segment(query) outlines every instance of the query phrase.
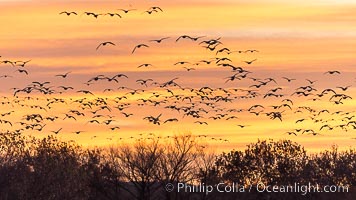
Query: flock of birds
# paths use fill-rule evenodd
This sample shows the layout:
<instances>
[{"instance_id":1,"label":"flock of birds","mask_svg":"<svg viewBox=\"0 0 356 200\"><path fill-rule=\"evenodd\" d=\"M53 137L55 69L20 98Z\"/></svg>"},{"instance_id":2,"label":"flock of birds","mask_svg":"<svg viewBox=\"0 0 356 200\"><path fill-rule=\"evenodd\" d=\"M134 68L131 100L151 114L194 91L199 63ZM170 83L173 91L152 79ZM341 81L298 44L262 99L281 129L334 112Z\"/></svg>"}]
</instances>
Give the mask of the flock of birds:
<instances>
[{"instance_id":1,"label":"flock of birds","mask_svg":"<svg viewBox=\"0 0 356 200\"><path fill-rule=\"evenodd\" d=\"M1 97L1 104L0 122L3 130L13 132L26 132L33 133L40 132L58 134L65 132L70 127L62 124L76 124L77 130L70 130L74 134L80 134L87 131L86 126L104 127L102 131L109 131L117 133L126 132L120 122L133 119L138 125L144 123L151 126L153 132L156 126L164 126L184 120L199 126L207 126L214 121L229 121L237 130L247 128L255 125L243 123L244 117L248 118L252 117L276 120L281 123L292 116L296 119L292 128L284 133L294 135L307 134L316 135L332 131L356 131L355 110L346 110L341 106L354 98L348 93L352 88L353 83L327 88L319 88L318 81L309 79L299 80L293 77L256 77L251 69L254 63L258 61L257 57L249 60L241 60L246 66L236 66L230 54L241 54L258 55L259 49L233 50L224 44L221 37L217 38L210 38L203 36L180 35L176 37L168 36L147 41L160 44L172 39L175 43L185 40L208 50L207 59L197 60L180 60L170 64L174 66L181 66L188 74L195 70L202 70L198 66L214 68L229 73L228 77L217 77L227 87L215 87L203 85L199 87L191 87L183 82L181 77L162 77L158 80L143 77L138 79L132 79L128 74L118 73L98 74L90 78L83 84L70 85L58 84L61 80L74 79L75 69L58 74L54 74L45 81L32 81L23 87L12 87L12 94ZM32 74L28 68L32 60L8 60L0 56L0 67L9 67L14 69L13 73L0 75L0 79L7 79L10 84L11 79L18 74L24 74L24 80ZM92 48L98 51L109 46L117 46L113 41L98 42L98 46ZM111 13L101 14L89 12L82 13L97 18L104 15L121 17L123 13ZM334 70L325 72L323 76L328 78L342 76L342 72ZM130 50L132 54L143 48L148 49L150 44L139 43ZM319 102L330 107L321 109L317 106L306 106L307 102ZM152 7L144 13L163 12L160 7ZM142 63L136 68L149 68L154 63ZM135 136L125 136L118 134L117 139L133 139ZM62 11L60 15L79 15L75 12ZM228 142L227 139L213 137L209 139ZM93 85L99 86L102 90L91 90ZM134 87L126 87L128 83L137 85ZM142 110L152 111L152 114L147 114ZM134 11L120 9L124 13ZM209 135L198 135L205 138ZM55 128L48 128L49 124ZM114 136L106 138L112 140ZM94 135L92 139L100 136ZM336 108L340 110L332 111Z\"/></svg>"},{"instance_id":2,"label":"flock of birds","mask_svg":"<svg viewBox=\"0 0 356 200\"><path fill-rule=\"evenodd\" d=\"M96 13L92 12L84 12L80 15L90 16L88 17L93 17L97 20L99 16L105 16L122 18L124 14L125 14L137 11L137 9L115 9L119 12ZM162 12L164 11L159 7L157 6L153 6L148 9L142 12L142 14L147 14L152 15L150 14ZM78 15L78 12L72 11L63 11L58 14L63 15L70 16L73 15Z\"/></svg>"}]
</instances>

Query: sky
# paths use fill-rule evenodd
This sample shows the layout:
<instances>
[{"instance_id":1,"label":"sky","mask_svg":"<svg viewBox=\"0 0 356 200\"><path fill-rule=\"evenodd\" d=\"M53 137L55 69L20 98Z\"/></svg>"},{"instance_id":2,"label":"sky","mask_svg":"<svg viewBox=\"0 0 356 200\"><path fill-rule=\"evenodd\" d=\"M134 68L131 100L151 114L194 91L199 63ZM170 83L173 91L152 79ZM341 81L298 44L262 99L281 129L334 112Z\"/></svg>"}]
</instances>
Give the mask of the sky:
<instances>
[{"instance_id":1,"label":"sky","mask_svg":"<svg viewBox=\"0 0 356 200\"><path fill-rule=\"evenodd\" d=\"M24 130L28 134L43 137L58 129L63 128L58 136L66 140L74 140L86 146L109 145L119 140L130 141L129 137L139 138L141 134L153 133L163 137L174 134L189 133L197 135L205 134L219 141L212 141L212 147L224 150L242 147L259 139L290 139L303 145L312 152L327 148L334 144L347 148L356 144L355 131L350 124L349 129L335 128L329 131L319 129L323 124L313 122L306 111L298 112L298 107L309 106L317 111L326 109L331 111L320 118L334 120L326 123L334 127L356 119L341 121L355 114L355 99L347 99L340 105L336 105L324 97L320 100L312 101L310 97L290 96L296 88L309 84L305 79L318 80L313 86L321 93L326 87L355 98L356 70L355 66L356 42L356 2L347 0L307 1L218 0L166 1L159 0L115 1L0 1L0 24L2 28L0 35L0 60L21 61L29 61L24 68L28 71L29 76L14 70L21 68L4 63L0 64L0 76L8 75L12 78L0 77L0 92L5 103L11 101L12 105L3 103L1 113L15 111L9 115L1 116L0 120L12 120L14 126L4 125L1 130L14 130L22 127L17 122L24 121L23 116L30 113L39 113L44 116L60 116L54 123L44 121L40 124L46 124L42 131ZM272 112L270 106L281 104L282 98L267 98L237 99L230 103L216 102L216 106L224 111L215 111L211 108L205 119L196 119L179 112L170 110L164 107L172 104L171 100L158 106L147 104L138 107L139 99L164 100L163 96L169 96L164 88L136 84L136 80L150 78L159 83L163 83L177 77L176 82L183 87L200 88L205 86L229 89L237 88L249 89L255 82L247 78L240 81L225 82L227 77L235 74L222 66L202 64L173 65L184 60L194 64L202 60L216 59L214 57L228 57L233 61L229 63L252 72L246 76L263 79L269 77L275 78L277 83L272 82L257 91L264 95L271 89L282 86L284 98L292 98L294 102L292 110L280 110L283 115L283 121L269 119L264 113L257 116L246 110L254 104L262 104L266 109L262 112ZM108 126L88 123L93 117L89 110L83 110L75 103L69 103L82 98L94 99L98 97L107 98L113 111L98 111L105 116L110 115L115 120L110 126L120 126L119 130L110 131ZM46 95L34 92L30 94L19 94L18 99L29 96L40 99L26 100L21 103L17 102L10 88L24 88L34 81L47 82L56 90L56 94ZM253 53L217 53L204 48L200 41L218 39L222 43L217 49L225 47L235 51L253 49L259 50ZM89 86L83 84L96 75L112 76L119 73L125 73L129 78L119 78L118 83L101 80ZM245 109L242 113L229 113L229 116L238 116L233 120L214 120L208 117L233 109ZM170 122L159 126L142 119L148 116L158 116L160 113L164 119L177 118L179 122ZM55 105L46 111L31 107L31 105L44 105L54 98L64 98L67 103ZM285 133L298 129L313 129L320 134L315 136L306 134L290 135ZM78 120L63 119L68 111L75 109L85 113L85 117L77 116ZM97 19L83 14L84 12L105 13L119 13L123 18L100 15ZM130 103L125 112L135 114L127 118L113 107L125 103ZM133 95L127 94L130 90L117 88L126 87L146 90L139 94ZM197 94L172 87L174 93L186 96ZM176 42L177 37L187 35L194 37L205 36L195 41L183 39ZM164 12L144 13L152 6L159 6ZM71 86L75 89L59 94L60 85ZM102 46L96 51L98 44L111 40L115 45ZM141 48L132 53L133 48L140 43L147 44L148 48ZM78 90L91 90L96 96L81 94ZM113 98L125 95L129 98L116 103ZM330 75L324 73L330 70L338 70L342 74ZM58 14L63 11L75 11L78 15ZM164 38L170 37L160 43L154 43L149 40ZM63 79L55 75L70 72L67 78ZM136 67L148 62L153 66L146 68ZM289 83L281 77L289 77L297 79ZM135 9L127 14L117 9ZM206 121L209 125L199 125L194 121ZM332 115L331 112L342 111L345 115ZM338 86L351 86L345 91L341 91ZM186 106L190 103L182 101L177 106ZM182 67L192 67L197 70L187 71ZM258 59L250 65L243 62ZM308 119L301 123L294 123L299 119ZM80 130L85 131L78 135L72 132ZM241 96L244 92L237 92L232 95ZM157 93L161 94L160 98L151 97ZM237 124L249 125L241 129ZM109 118L98 118L101 123ZM220 138L229 140L221 143ZM103 92L106 88L114 91Z\"/></svg>"}]
</instances>

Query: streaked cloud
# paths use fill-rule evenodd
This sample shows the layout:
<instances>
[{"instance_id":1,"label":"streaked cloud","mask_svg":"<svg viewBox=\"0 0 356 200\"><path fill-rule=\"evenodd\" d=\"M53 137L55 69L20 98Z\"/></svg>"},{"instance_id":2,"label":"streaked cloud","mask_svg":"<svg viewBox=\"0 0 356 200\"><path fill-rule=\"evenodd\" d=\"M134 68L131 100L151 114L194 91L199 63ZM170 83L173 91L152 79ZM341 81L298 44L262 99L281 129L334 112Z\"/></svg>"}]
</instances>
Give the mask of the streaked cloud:
<instances>
[{"instance_id":1,"label":"streaked cloud","mask_svg":"<svg viewBox=\"0 0 356 200\"><path fill-rule=\"evenodd\" d=\"M24 87L34 81L50 81L53 86L64 85L71 85L76 89L61 96L67 99L103 97L101 98L113 98L118 95L125 95L128 91L117 89L121 86L139 88L135 81L140 78L151 78L160 83L179 77L177 81L183 87L198 88L204 86L231 88L236 87L249 88L251 80L224 83L231 72L228 68L222 68L215 65L193 64L205 59L213 59L218 55L205 49L196 42L183 40L175 42L180 35L203 36L207 39L220 37L224 46L234 50L258 49L261 53L251 54L229 54L235 66L242 66L253 73L256 77L275 77L288 95L298 86L305 84L305 78L320 80L315 87L319 89L345 85L354 85L356 54L356 29L354 25L356 14L356 3L350 0L300 1L221 0L167 1L82 1L19 1L0 1L0 25L4 27L0 33L0 51L1 59L17 60L31 60L26 68L31 75L17 74L11 65L0 64L2 74L17 75L12 78L0 79L2 95L12 95L11 87ZM66 139L75 139L86 145L93 144L93 135L97 144L105 144L111 141L153 130L159 135L169 135L174 133L189 132L196 134L208 134L212 137L226 137L231 141L218 148L232 148L241 146L261 138L282 138L293 139L312 149L317 149L322 145L330 145L335 143L346 146L352 144L350 133L336 134L324 134L319 137L304 135L296 138L282 133L296 126L295 121L299 116L288 112L283 123L245 113L241 114L242 121L217 121L209 120L209 126L198 126L191 117L182 117L179 123L173 123L166 126L155 126L141 119L147 115L157 115L163 113L165 118L174 117L179 114L153 106L142 107L129 108L129 112L141 111L133 118L115 121L122 129L118 132L113 132L96 125L87 123L89 116L81 120L48 125L48 130L55 130L57 126L63 126L66 133L60 136ZM102 81L90 86L82 84L97 75L113 76L118 73L124 73L130 76L129 80L124 79L114 84ZM133 8L138 10L123 15L123 19L100 16L96 19L82 14L86 11L101 13L116 12L118 8ZM253 103L264 103L268 106L280 103L278 99L242 100L227 106L232 108L237 106L246 109ZM339 107L325 103L314 103L307 98L299 97L296 106L309 105L319 109L326 108L336 112ZM132 103L141 98L147 98L155 92L166 93L164 89L148 87L146 92L134 97L129 97L128 102ZM160 5L165 12L148 15L143 12L153 5ZM180 61L191 61L190 67L195 67L196 71L187 72L183 67L173 64ZM323 73L328 70L341 70L344 77L327 77ZM49 112L63 116L70 106L59 106ZM282 75L298 79L294 85L289 85L281 80ZM132 55L133 46L141 43L149 44L149 49L140 49ZM95 50L96 46L105 41L113 41L116 45ZM342 105L344 110L354 110L355 100L351 100ZM78 93L78 89L89 89L95 93L95 97ZM166 36L171 37L159 45L148 41ZM257 124L246 129L237 129L236 123ZM65 10L78 12L78 16L58 15ZM55 77L55 74L72 72L66 80ZM252 66L246 66L244 60L251 60L257 57L257 61ZM20 109L15 117L22 118L27 109ZM154 66L148 68L136 68L143 63L150 63ZM85 134L74 135L73 131L86 128ZM318 127L310 121L304 125L308 127ZM103 92L104 88L113 88L114 92ZM108 114L120 116L120 112L116 111ZM348 92L354 95L356 91L353 87ZM270 89L277 85L266 87L263 91ZM7 109L13 109L10 105ZM178 93L182 91L173 90Z\"/></svg>"}]
</instances>

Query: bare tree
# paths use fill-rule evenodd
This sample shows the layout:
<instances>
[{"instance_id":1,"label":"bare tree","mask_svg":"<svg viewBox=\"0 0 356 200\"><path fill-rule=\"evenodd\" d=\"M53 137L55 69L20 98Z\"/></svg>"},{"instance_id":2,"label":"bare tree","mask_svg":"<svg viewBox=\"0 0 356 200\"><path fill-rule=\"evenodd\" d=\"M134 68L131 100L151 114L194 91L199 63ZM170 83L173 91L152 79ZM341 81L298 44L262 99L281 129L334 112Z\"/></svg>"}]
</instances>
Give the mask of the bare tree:
<instances>
[{"instance_id":1,"label":"bare tree","mask_svg":"<svg viewBox=\"0 0 356 200\"><path fill-rule=\"evenodd\" d=\"M163 147L165 152L159 157L159 167L156 176L157 180L162 184L161 188L164 188L165 185L169 183L174 184L180 182L189 183L193 183L195 176L196 163L195 161L199 155L197 142L196 137L190 134L185 135L181 135L172 137L172 139L167 141ZM168 200L175 198L177 200L179 194L174 191L172 192L166 192L165 197Z\"/></svg>"},{"instance_id":2,"label":"bare tree","mask_svg":"<svg viewBox=\"0 0 356 200\"><path fill-rule=\"evenodd\" d=\"M211 185L215 185L220 182L219 174L218 170L216 166L216 161L217 157L216 155L213 151L209 152L205 151L205 145L203 149L199 149L199 154L195 162L196 167L196 171L194 173L196 176L196 181L200 183L206 185L204 186ZM214 195L205 193L202 193L199 195L201 200L210 199L214 199L215 197Z\"/></svg>"},{"instance_id":3,"label":"bare tree","mask_svg":"<svg viewBox=\"0 0 356 200\"><path fill-rule=\"evenodd\" d=\"M123 181L127 183L123 185L123 189L134 198L140 200L147 200L152 199L153 192L155 191L156 186L155 176L156 172L155 171L158 167L159 159L162 155L162 149L159 144L159 140L152 139L152 140L147 139L145 140L139 140L134 143L133 146L125 145L120 146L117 148L112 148L110 151L111 156L118 159L116 167L117 166L120 173L123 177Z\"/></svg>"}]
</instances>

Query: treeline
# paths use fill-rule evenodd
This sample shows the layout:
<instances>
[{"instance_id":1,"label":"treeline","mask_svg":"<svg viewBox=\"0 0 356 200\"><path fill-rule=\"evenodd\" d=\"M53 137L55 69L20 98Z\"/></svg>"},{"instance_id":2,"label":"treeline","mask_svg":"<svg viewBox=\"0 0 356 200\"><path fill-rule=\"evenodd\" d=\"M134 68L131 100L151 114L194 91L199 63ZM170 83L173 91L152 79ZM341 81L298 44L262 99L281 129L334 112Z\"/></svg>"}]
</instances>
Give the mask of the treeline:
<instances>
[{"instance_id":1,"label":"treeline","mask_svg":"<svg viewBox=\"0 0 356 200\"><path fill-rule=\"evenodd\" d=\"M60 141L52 136L42 139L28 137L16 132L2 132L0 136L0 199L13 200L53 200L92 200L134 199L141 200L147 200L164 199L168 200L179 199L303 199L339 199L355 199L355 192L352 187L356 185L356 154L354 149L339 151L335 146L330 150L326 150L318 154L308 155L302 146L289 140L273 141L261 141L248 145L244 151L236 150L221 154L209 153L205 145L196 137L192 135L182 135L163 139L158 137L142 139L129 144L120 144L116 146L105 148L85 149L73 143ZM260 182L266 185L278 185L311 184L343 186L350 188L348 192L327 193L259 193L256 189ZM252 186L253 190L248 192L222 193L215 191L208 194L200 191L190 192L177 192L177 183L184 183L190 186L207 185L215 186L220 183L230 184L234 183L246 189ZM171 192L167 191L167 183L172 183L174 188Z\"/></svg>"}]
</instances>

